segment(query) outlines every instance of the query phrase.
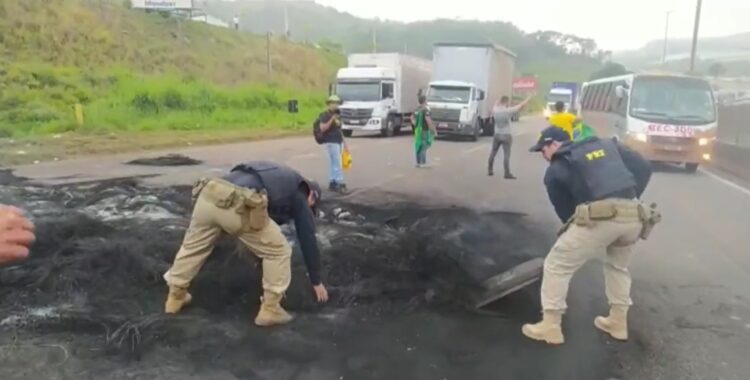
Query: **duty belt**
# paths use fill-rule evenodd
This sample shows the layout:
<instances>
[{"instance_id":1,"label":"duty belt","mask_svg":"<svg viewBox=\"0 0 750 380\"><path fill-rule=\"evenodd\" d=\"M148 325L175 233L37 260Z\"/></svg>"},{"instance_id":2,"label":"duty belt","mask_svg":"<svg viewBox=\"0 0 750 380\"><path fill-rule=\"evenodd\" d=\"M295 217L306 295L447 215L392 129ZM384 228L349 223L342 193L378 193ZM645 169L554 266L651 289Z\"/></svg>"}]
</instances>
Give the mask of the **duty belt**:
<instances>
[{"instance_id":1,"label":"duty belt","mask_svg":"<svg viewBox=\"0 0 750 380\"><path fill-rule=\"evenodd\" d=\"M576 208L576 212L574 216L576 225L590 225L592 221L613 220L615 219L623 221L634 220L642 220L640 211L641 203L636 200L610 198L604 200L596 201L580 205Z\"/></svg>"},{"instance_id":2,"label":"duty belt","mask_svg":"<svg viewBox=\"0 0 750 380\"><path fill-rule=\"evenodd\" d=\"M576 208L575 214L568 220L559 232L558 235L562 234L574 223L579 226L586 227L594 225L598 221L609 221L609 220L622 222L639 221L643 224L643 228L640 238L646 240L656 224L661 221L661 214L656 208L656 204L652 204L647 206L637 200L611 198L603 200L591 202L580 205Z\"/></svg>"}]
</instances>

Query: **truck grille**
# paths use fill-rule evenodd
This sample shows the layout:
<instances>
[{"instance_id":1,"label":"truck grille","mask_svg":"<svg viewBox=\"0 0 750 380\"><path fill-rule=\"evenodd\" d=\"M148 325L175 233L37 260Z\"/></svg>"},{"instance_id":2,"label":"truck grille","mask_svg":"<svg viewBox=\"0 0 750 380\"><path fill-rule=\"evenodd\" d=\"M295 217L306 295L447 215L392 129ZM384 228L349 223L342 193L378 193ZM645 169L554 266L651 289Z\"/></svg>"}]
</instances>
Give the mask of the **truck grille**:
<instances>
[{"instance_id":1,"label":"truck grille","mask_svg":"<svg viewBox=\"0 0 750 380\"><path fill-rule=\"evenodd\" d=\"M370 119L373 113L373 109L345 109L340 109L341 113L341 117L346 120L353 119Z\"/></svg>"},{"instance_id":2,"label":"truck grille","mask_svg":"<svg viewBox=\"0 0 750 380\"><path fill-rule=\"evenodd\" d=\"M460 118L461 110L457 109L431 109L430 111L432 120L438 121L451 122L459 122Z\"/></svg>"}]
</instances>

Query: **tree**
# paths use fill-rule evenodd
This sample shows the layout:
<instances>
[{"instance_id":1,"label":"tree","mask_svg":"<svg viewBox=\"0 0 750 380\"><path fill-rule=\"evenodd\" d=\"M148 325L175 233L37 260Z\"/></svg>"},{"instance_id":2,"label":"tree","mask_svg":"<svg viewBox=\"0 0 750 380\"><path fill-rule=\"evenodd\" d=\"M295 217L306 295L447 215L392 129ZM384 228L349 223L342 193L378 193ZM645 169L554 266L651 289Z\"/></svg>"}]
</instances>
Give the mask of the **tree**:
<instances>
[{"instance_id":1,"label":"tree","mask_svg":"<svg viewBox=\"0 0 750 380\"><path fill-rule=\"evenodd\" d=\"M715 62L709 67L708 71L710 75L714 77L718 77L725 74L727 70L725 66L720 62Z\"/></svg>"},{"instance_id":2,"label":"tree","mask_svg":"<svg viewBox=\"0 0 750 380\"><path fill-rule=\"evenodd\" d=\"M607 62L600 70L592 74L590 80L594 80L604 78L615 76L628 74L630 72L623 65L618 63L612 62Z\"/></svg>"}]
</instances>

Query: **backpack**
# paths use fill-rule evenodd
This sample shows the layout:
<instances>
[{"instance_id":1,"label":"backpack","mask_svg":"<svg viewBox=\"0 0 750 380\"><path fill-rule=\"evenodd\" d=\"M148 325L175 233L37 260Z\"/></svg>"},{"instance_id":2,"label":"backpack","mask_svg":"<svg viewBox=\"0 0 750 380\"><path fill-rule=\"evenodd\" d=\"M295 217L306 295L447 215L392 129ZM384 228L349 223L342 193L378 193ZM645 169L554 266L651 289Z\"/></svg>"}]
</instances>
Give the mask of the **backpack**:
<instances>
[{"instance_id":1,"label":"backpack","mask_svg":"<svg viewBox=\"0 0 750 380\"><path fill-rule=\"evenodd\" d=\"M321 129L320 126L320 117L319 117L314 121L313 126L313 133L316 143L320 145L324 143L324 134Z\"/></svg>"}]
</instances>

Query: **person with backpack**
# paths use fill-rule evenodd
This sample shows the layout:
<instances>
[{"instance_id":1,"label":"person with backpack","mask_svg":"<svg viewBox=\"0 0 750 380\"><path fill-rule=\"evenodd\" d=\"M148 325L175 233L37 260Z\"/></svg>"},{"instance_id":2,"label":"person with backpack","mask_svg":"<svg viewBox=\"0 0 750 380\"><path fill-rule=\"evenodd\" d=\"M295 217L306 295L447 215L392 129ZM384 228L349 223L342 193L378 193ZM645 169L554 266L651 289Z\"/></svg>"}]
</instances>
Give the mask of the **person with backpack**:
<instances>
[{"instance_id":1,"label":"person with backpack","mask_svg":"<svg viewBox=\"0 0 750 380\"><path fill-rule=\"evenodd\" d=\"M327 101L327 110L320 114L314 125L314 135L317 143L323 145L328 156L329 162L329 190L343 194L348 192L343 175L342 154L344 150L348 151L348 147L341 131L341 121L339 107L341 100L337 95L331 95Z\"/></svg>"}]
</instances>

